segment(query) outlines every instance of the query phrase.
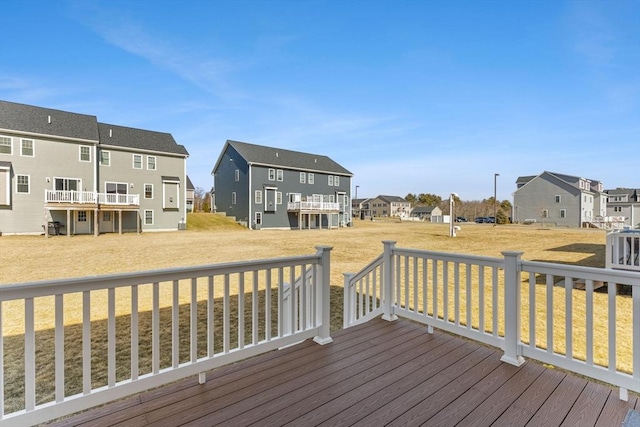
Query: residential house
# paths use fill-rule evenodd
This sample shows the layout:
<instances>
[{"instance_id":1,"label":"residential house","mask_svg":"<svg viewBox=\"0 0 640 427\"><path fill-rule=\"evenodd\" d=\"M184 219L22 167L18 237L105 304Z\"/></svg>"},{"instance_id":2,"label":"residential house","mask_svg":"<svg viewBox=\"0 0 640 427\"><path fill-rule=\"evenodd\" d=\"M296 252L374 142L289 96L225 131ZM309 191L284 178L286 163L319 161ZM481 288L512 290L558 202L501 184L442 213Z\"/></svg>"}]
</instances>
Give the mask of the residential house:
<instances>
[{"instance_id":1,"label":"residential house","mask_svg":"<svg viewBox=\"0 0 640 427\"><path fill-rule=\"evenodd\" d=\"M411 216L419 218L423 220L432 222L437 223L443 223L443 213L441 209L437 206L418 206L413 208L411 212Z\"/></svg>"},{"instance_id":2,"label":"residential house","mask_svg":"<svg viewBox=\"0 0 640 427\"><path fill-rule=\"evenodd\" d=\"M370 211L370 206L369 204L370 198L363 198L359 199L352 199L352 213L354 217L358 217L362 220L371 216Z\"/></svg>"},{"instance_id":3,"label":"residential house","mask_svg":"<svg viewBox=\"0 0 640 427\"><path fill-rule=\"evenodd\" d=\"M327 156L300 152L229 140L225 144L213 169L216 210L222 212L253 229L270 228L290 229L303 228L334 228L351 224L351 187L352 173Z\"/></svg>"},{"instance_id":4,"label":"residential house","mask_svg":"<svg viewBox=\"0 0 640 427\"><path fill-rule=\"evenodd\" d=\"M618 188L617 189L605 190L605 192L608 196L607 207L607 217L613 220L619 218L622 225L634 228L640 228L640 189Z\"/></svg>"},{"instance_id":5,"label":"residential house","mask_svg":"<svg viewBox=\"0 0 640 427\"><path fill-rule=\"evenodd\" d=\"M186 211L189 212L193 212L194 210L195 188L189 177L190 176L186 176Z\"/></svg>"},{"instance_id":6,"label":"residential house","mask_svg":"<svg viewBox=\"0 0 640 427\"><path fill-rule=\"evenodd\" d=\"M96 116L75 113L4 101L0 101L0 234L38 234L42 233L95 234L106 232L175 230L185 219L185 191L187 150L182 146L177 144L171 134L132 128L98 122Z\"/></svg>"},{"instance_id":7,"label":"residential house","mask_svg":"<svg viewBox=\"0 0 640 427\"><path fill-rule=\"evenodd\" d=\"M371 215L377 217L409 217L411 213L411 204L403 198L398 196L378 195L378 196L370 200L369 203Z\"/></svg>"},{"instance_id":8,"label":"residential house","mask_svg":"<svg viewBox=\"0 0 640 427\"><path fill-rule=\"evenodd\" d=\"M607 196L600 181L546 171L536 176L523 176L518 178L516 182L517 188L514 193L513 212L513 221L522 223L533 222L542 222L559 226L580 227L592 226L598 217L605 217L607 207Z\"/></svg>"}]
</instances>

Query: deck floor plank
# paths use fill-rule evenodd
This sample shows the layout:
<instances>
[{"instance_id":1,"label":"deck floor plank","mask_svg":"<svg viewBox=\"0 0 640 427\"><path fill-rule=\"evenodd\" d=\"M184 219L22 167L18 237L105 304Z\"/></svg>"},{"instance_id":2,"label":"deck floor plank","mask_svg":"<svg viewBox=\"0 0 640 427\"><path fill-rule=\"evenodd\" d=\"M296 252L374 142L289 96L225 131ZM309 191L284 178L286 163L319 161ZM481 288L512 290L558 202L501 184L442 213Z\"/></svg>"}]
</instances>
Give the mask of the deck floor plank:
<instances>
[{"instance_id":1,"label":"deck floor plank","mask_svg":"<svg viewBox=\"0 0 640 427\"><path fill-rule=\"evenodd\" d=\"M518 368L500 361L501 351L439 331L428 334L425 327L408 321L387 322L378 319L332 334L334 342L321 346L309 340L297 345L271 352L208 372L206 384L199 384L195 376L50 423L58 427L95 426L210 426L215 425L254 426L371 425L500 425L521 426L554 425L609 426L620 425L628 409L640 409L640 399L631 392L628 402L619 401L617 389L594 383L565 372L545 368L531 360Z\"/></svg>"}]
</instances>

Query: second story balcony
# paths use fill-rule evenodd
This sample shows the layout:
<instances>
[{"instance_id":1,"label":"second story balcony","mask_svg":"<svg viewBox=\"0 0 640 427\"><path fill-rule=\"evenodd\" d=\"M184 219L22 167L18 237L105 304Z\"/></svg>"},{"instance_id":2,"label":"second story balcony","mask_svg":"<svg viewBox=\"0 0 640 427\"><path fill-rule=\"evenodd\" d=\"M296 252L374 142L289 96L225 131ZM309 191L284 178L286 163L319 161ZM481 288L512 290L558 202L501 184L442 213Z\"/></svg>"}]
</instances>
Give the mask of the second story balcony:
<instances>
[{"instance_id":1,"label":"second story balcony","mask_svg":"<svg viewBox=\"0 0 640 427\"><path fill-rule=\"evenodd\" d=\"M298 201L296 202L288 202L287 207L287 211L302 212L311 212L334 213L340 213L340 204L338 203L315 201Z\"/></svg>"},{"instance_id":2,"label":"second story balcony","mask_svg":"<svg viewBox=\"0 0 640 427\"><path fill-rule=\"evenodd\" d=\"M53 190L45 190L45 204L50 205L60 205L64 204L83 205L99 205L132 206L139 206L140 202L139 194L98 193L89 191Z\"/></svg>"}]
</instances>

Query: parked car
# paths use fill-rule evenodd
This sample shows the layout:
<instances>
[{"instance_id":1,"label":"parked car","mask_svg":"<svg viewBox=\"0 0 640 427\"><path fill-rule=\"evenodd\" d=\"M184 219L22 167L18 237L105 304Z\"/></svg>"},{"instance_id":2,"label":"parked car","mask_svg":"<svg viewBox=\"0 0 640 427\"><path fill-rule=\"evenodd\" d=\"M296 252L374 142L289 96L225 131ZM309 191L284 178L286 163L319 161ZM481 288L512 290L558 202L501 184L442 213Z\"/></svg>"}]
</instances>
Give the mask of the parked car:
<instances>
[{"instance_id":1,"label":"parked car","mask_svg":"<svg viewBox=\"0 0 640 427\"><path fill-rule=\"evenodd\" d=\"M457 218L456 216L455 222L467 222L467 219L464 217L458 216Z\"/></svg>"},{"instance_id":2,"label":"parked car","mask_svg":"<svg viewBox=\"0 0 640 427\"><path fill-rule=\"evenodd\" d=\"M495 223L495 217L491 216L487 217L485 217L485 223Z\"/></svg>"},{"instance_id":3,"label":"parked car","mask_svg":"<svg viewBox=\"0 0 640 427\"><path fill-rule=\"evenodd\" d=\"M476 217L475 220L476 223L483 223L487 222L486 219L486 217Z\"/></svg>"}]
</instances>

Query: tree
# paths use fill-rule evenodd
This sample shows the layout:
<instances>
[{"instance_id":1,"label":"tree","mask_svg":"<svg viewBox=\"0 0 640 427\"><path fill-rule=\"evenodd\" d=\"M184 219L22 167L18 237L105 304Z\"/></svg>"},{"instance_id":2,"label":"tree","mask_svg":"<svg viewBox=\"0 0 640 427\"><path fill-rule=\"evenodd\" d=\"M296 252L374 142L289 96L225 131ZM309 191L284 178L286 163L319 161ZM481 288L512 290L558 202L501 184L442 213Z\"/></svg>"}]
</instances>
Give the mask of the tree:
<instances>
[{"instance_id":1,"label":"tree","mask_svg":"<svg viewBox=\"0 0 640 427\"><path fill-rule=\"evenodd\" d=\"M502 209L499 209L496 214L496 216L495 220L496 224L506 224L509 222L507 216Z\"/></svg>"},{"instance_id":2,"label":"tree","mask_svg":"<svg viewBox=\"0 0 640 427\"><path fill-rule=\"evenodd\" d=\"M418 197L418 202L421 204L428 206L437 206L442 202L442 198L440 196L432 194L424 193L420 193Z\"/></svg>"},{"instance_id":3,"label":"tree","mask_svg":"<svg viewBox=\"0 0 640 427\"><path fill-rule=\"evenodd\" d=\"M410 203L411 203L411 206L415 206L416 202L417 204L417 199L415 194L409 193L405 196L405 200Z\"/></svg>"},{"instance_id":4,"label":"tree","mask_svg":"<svg viewBox=\"0 0 640 427\"><path fill-rule=\"evenodd\" d=\"M204 198L206 193L204 189L201 187L195 187L194 190L194 198L193 211L196 212L201 211L203 210L203 206Z\"/></svg>"}]
</instances>

